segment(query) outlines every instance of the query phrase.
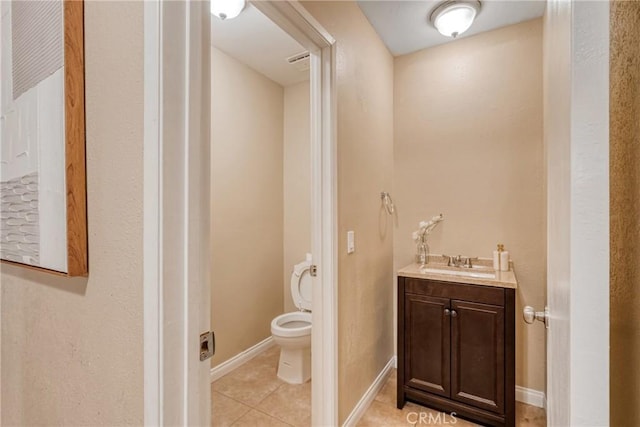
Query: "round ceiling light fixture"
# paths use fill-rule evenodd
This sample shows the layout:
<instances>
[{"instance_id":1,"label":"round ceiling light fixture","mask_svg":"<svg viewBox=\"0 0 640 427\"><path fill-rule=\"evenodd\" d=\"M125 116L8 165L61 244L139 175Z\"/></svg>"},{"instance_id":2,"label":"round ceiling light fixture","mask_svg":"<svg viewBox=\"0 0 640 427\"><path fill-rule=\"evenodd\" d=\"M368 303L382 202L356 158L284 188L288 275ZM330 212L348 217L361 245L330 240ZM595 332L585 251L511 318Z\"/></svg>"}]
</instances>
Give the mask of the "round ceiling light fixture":
<instances>
[{"instance_id":1,"label":"round ceiling light fixture","mask_svg":"<svg viewBox=\"0 0 640 427\"><path fill-rule=\"evenodd\" d=\"M222 20L231 19L237 17L244 8L245 6L245 0L211 0L211 13L216 16Z\"/></svg>"},{"instance_id":2,"label":"round ceiling light fixture","mask_svg":"<svg viewBox=\"0 0 640 427\"><path fill-rule=\"evenodd\" d=\"M430 16L430 21L435 28L442 34L448 37L455 38L469 29L473 23L477 15L480 11L481 5L480 1L474 0L450 0L439 4L432 12Z\"/></svg>"}]
</instances>

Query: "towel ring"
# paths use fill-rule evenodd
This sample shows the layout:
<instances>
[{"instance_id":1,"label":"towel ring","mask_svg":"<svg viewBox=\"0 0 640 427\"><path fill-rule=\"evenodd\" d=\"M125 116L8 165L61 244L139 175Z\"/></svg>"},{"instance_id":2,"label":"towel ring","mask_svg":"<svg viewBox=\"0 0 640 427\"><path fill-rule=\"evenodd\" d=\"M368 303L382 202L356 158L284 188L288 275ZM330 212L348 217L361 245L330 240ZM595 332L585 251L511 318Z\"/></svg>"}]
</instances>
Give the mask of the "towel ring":
<instances>
[{"instance_id":1,"label":"towel ring","mask_svg":"<svg viewBox=\"0 0 640 427\"><path fill-rule=\"evenodd\" d=\"M389 193L387 192L381 192L381 199L386 210L389 215L393 215L395 211L395 207L392 199Z\"/></svg>"}]
</instances>

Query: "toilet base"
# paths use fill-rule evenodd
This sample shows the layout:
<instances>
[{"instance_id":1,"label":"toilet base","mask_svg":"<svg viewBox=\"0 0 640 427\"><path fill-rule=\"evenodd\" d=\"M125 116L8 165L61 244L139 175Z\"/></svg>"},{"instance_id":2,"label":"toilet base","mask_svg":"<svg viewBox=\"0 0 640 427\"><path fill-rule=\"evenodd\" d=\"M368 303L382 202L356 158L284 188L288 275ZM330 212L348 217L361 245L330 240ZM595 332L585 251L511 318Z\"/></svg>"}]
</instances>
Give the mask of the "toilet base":
<instances>
[{"instance_id":1,"label":"toilet base","mask_svg":"<svg viewBox=\"0 0 640 427\"><path fill-rule=\"evenodd\" d=\"M277 374L278 378L290 384L302 384L309 380L311 376L311 352L309 347L304 348L293 349L289 348L281 348Z\"/></svg>"}]
</instances>

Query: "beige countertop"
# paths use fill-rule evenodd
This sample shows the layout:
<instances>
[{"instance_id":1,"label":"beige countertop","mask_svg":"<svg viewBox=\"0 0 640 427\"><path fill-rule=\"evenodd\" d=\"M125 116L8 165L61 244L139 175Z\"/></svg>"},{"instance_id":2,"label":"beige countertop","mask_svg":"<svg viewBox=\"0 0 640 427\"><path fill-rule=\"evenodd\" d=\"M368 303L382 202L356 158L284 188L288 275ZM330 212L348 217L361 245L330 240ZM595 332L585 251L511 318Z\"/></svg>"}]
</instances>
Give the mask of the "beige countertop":
<instances>
[{"instance_id":1,"label":"beige countertop","mask_svg":"<svg viewBox=\"0 0 640 427\"><path fill-rule=\"evenodd\" d=\"M441 256L431 255L428 263L423 269L417 264L411 264L399 270L397 274L402 277L433 280L445 282L449 282L517 289L517 281L512 261L509 271L494 271L492 267L492 260L482 258L476 261L474 265L479 268L470 269L455 267L448 267ZM455 275L446 273L427 272L425 269L434 269L464 272L491 273L495 273L495 278L475 277Z\"/></svg>"}]
</instances>

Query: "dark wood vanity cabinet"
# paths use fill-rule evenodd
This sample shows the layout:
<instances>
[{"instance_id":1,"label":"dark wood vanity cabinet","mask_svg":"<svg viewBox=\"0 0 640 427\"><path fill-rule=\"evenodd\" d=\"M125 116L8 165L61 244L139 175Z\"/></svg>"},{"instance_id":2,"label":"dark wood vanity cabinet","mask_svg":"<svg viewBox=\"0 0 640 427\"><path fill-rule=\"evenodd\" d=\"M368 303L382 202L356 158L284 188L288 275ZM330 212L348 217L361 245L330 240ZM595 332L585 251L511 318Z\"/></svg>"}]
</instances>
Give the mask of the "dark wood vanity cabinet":
<instances>
[{"instance_id":1,"label":"dark wood vanity cabinet","mask_svg":"<svg viewBox=\"0 0 640 427\"><path fill-rule=\"evenodd\" d=\"M397 406L402 409L407 399L438 410L455 413L459 416L487 425L498 426L515 426L515 289L443 282L399 276L398 281L398 373Z\"/></svg>"}]
</instances>

